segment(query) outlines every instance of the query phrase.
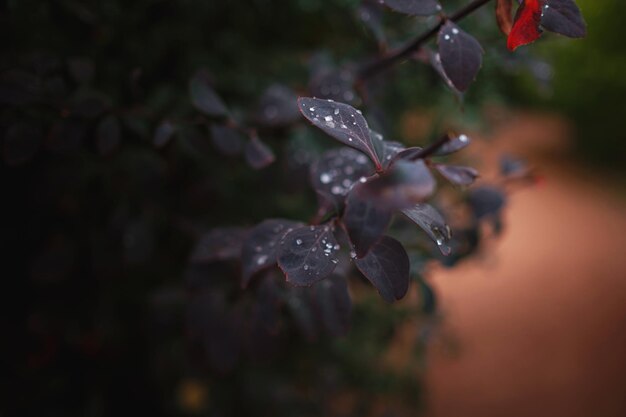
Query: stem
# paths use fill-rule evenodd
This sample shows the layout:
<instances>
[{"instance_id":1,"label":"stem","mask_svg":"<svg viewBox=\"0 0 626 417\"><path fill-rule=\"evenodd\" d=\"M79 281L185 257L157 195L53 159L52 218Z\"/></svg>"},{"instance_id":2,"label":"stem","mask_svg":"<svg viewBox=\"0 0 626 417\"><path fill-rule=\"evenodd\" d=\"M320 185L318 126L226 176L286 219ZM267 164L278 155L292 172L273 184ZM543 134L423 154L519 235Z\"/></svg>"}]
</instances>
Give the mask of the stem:
<instances>
[{"instance_id":1,"label":"stem","mask_svg":"<svg viewBox=\"0 0 626 417\"><path fill-rule=\"evenodd\" d=\"M474 0L469 4L448 17L442 16L437 25L420 35L408 44L373 62L366 65L358 71L357 83L360 83L383 71L388 68L409 57L424 45L428 41L437 34L447 20L458 22L492 0Z\"/></svg>"},{"instance_id":2,"label":"stem","mask_svg":"<svg viewBox=\"0 0 626 417\"><path fill-rule=\"evenodd\" d=\"M449 134L445 134L436 141L427 146L420 151L414 155L410 157L410 161L411 160L415 161L419 159L424 159L430 156L436 152L440 148L449 141L452 139Z\"/></svg>"}]
</instances>

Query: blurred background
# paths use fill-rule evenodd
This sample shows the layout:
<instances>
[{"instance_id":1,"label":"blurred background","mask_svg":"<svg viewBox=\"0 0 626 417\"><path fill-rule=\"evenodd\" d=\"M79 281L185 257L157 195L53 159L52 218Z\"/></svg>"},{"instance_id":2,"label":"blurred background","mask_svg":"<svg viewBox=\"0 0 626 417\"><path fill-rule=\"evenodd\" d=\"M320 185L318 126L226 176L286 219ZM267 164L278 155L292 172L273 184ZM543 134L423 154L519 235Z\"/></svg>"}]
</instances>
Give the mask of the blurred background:
<instances>
[{"instance_id":1,"label":"blurred background","mask_svg":"<svg viewBox=\"0 0 626 417\"><path fill-rule=\"evenodd\" d=\"M445 262L431 253L413 254L415 281L407 300L388 306L364 283L351 284L354 308L350 333L337 339L323 333L311 337L306 320L285 312L280 334L255 333L256 300L264 294L261 283L241 292L236 263L198 265L190 260L200 238L214 227L249 227L267 218L311 219L317 203L307 180L308 166L332 141L298 122L272 123L261 99L275 85L300 95L317 89L316 80L353 66L409 39L434 24L436 18L412 18L354 0L242 0L237 2L180 0L10 0L0 3L0 133L2 137L3 243L5 291L0 416L208 415L441 416L626 416L626 258L626 134L622 125L626 110L626 48L620 35L626 3L607 0L577 0L588 25L588 38L572 41L547 32L536 44L508 53L489 4L460 24L480 41L486 52L480 75L461 101L419 56L372 81L365 106L368 120L386 136L407 144L424 145L448 128L469 133L475 141L459 160L482 172L478 185L496 183L501 155L515 155L534 171L533 184L508 188L502 233L484 233L473 251ZM196 114L189 96L189 80L200 72L213 85L239 124L253 127L277 160L261 170L253 170L239 149L224 148L210 121ZM455 11L465 0L441 0L446 11Z\"/></svg>"}]
</instances>

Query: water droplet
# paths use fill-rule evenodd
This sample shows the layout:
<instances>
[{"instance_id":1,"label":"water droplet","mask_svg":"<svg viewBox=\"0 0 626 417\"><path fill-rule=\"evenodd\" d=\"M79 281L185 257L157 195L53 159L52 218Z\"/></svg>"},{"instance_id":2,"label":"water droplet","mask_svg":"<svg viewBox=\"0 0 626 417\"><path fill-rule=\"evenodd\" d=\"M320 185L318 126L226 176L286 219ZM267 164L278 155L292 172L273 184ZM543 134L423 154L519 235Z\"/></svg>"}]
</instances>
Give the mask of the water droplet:
<instances>
[{"instance_id":1,"label":"water droplet","mask_svg":"<svg viewBox=\"0 0 626 417\"><path fill-rule=\"evenodd\" d=\"M331 177L328 173L322 173L320 176L320 180L323 184L327 184L331 182L332 178Z\"/></svg>"},{"instance_id":2,"label":"water droplet","mask_svg":"<svg viewBox=\"0 0 626 417\"><path fill-rule=\"evenodd\" d=\"M331 262L335 264L339 263L338 262L338 260L334 258L330 260L332 261Z\"/></svg>"},{"instance_id":3,"label":"water droplet","mask_svg":"<svg viewBox=\"0 0 626 417\"><path fill-rule=\"evenodd\" d=\"M340 249L340 245L339 244L335 244L333 248L334 250L338 250Z\"/></svg>"},{"instance_id":4,"label":"water droplet","mask_svg":"<svg viewBox=\"0 0 626 417\"><path fill-rule=\"evenodd\" d=\"M315 107L311 107L308 109L312 112L316 111L315 110Z\"/></svg>"},{"instance_id":5,"label":"water droplet","mask_svg":"<svg viewBox=\"0 0 626 417\"><path fill-rule=\"evenodd\" d=\"M450 37L447 33L444 37L445 40L450 40Z\"/></svg>"},{"instance_id":6,"label":"water droplet","mask_svg":"<svg viewBox=\"0 0 626 417\"><path fill-rule=\"evenodd\" d=\"M334 185L331 189L331 193L335 195L338 195L343 193L344 189L341 187L337 185Z\"/></svg>"},{"instance_id":7,"label":"water droplet","mask_svg":"<svg viewBox=\"0 0 626 417\"><path fill-rule=\"evenodd\" d=\"M327 116L325 116L324 119L326 122L330 122L333 121L333 117L329 115Z\"/></svg>"},{"instance_id":8,"label":"water droplet","mask_svg":"<svg viewBox=\"0 0 626 417\"><path fill-rule=\"evenodd\" d=\"M335 109L334 112L335 115L339 115L339 109Z\"/></svg>"},{"instance_id":9,"label":"water droplet","mask_svg":"<svg viewBox=\"0 0 626 417\"><path fill-rule=\"evenodd\" d=\"M302 244L302 240L301 239L297 239L296 242L297 245L301 245Z\"/></svg>"},{"instance_id":10,"label":"water droplet","mask_svg":"<svg viewBox=\"0 0 626 417\"><path fill-rule=\"evenodd\" d=\"M464 134L463 134L459 136L459 140L464 143L468 141L468 137Z\"/></svg>"},{"instance_id":11,"label":"water droplet","mask_svg":"<svg viewBox=\"0 0 626 417\"><path fill-rule=\"evenodd\" d=\"M364 183L368 180L364 177L360 177L359 181L360 183Z\"/></svg>"},{"instance_id":12,"label":"water droplet","mask_svg":"<svg viewBox=\"0 0 626 417\"><path fill-rule=\"evenodd\" d=\"M355 251L351 251L350 253L350 257L353 259L355 259L357 256Z\"/></svg>"},{"instance_id":13,"label":"water droplet","mask_svg":"<svg viewBox=\"0 0 626 417\"><path fill-rule=\"evenodd\" d=\"M267 261L268 257L267 255L262 255L257 258L257 265L261 265L265 263Z\"/></svg>"},{"instance_id":14,"label":"water droplet","mask_svg":"<svg viewBox=\"0 0 626 417\"><path fill-rule=\"evenodd\" d=\"M309 268L309 267L306 263L303 267L303 268L306 272Z\"/></svg>"},{"instance_id":15,"label":"water droplet","mask_svg":"<svg viewBox=\"0 0 626 417\"><path fill-rule=\"evenodd\" d=\"M460 31L456 28L453 28L452 31L453 34L457 35L459 32Z\"/></svg>"}]
</instances>

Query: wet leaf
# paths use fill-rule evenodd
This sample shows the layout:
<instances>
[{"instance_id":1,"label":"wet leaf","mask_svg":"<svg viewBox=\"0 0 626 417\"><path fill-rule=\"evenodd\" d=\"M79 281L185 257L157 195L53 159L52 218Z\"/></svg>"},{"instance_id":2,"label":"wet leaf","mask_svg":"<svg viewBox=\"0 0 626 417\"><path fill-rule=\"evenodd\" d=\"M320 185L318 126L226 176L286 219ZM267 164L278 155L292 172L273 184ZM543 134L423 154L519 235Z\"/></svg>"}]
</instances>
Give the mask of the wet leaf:
<instances>
[{"instance_id":1,"label":"wet leaf","mask_svg":"<svg viewBox=\"0 0 626 417\"><path fill-rule=\"evenodd\" d=\"M369 178L363 186L358 188L358 192L361 198L370 198L379 209L388 210L393 210L407 208L417 203L422 202L431 196L435 189L436 183L430 171L423 160L413 161L398 160L386 172L376 177Z\"/></svg>"},{"instance_id":2,"label":"wet leaf","mask_svg":"<svg viewBox=\"0 0 626 417\"><path fill-rule=\"evenodd\" d=\"M278 253L278 265L285 274L288 282L297 286L309 286L329 276L334 270L338 262L336 254L340 248L330 226L326 225L308 226L295 228L282 237Z\"/></svg>"},{"instance_id":3,"label":"wet leaf","mask_svg":"<svg viewBox=\"0 0 626 417\"><path fill-rule=\"evenodd\" d=\"M370 135L370 130L366 121L359 111L349 105L332 101L303 97L298 100L301 113L315 126L319 128L329 135L346 145L365 153L373 161L377 168L382 168L381 163L376 152L376 148Z\"/></svg>"},{"instance_id":4,"label":"wet leaf","mask_svg":"<svg viewBox=\"0 0 626 417\"><path fill-rule=\"evenodd\" d=\"M244 149L246 162L254 169L262 169L272 164L275 160L275 156L272 150L263 142L258 137L254 136L246 143L245 150Z\"/></svg>"},{"instance_id":5,"label":"wet leaf","mask_svg":"<svg viewBox=\"0 0 626 417\"><path fill-rule=\"evenodd\" d=\"M586 28L586 24L576 3L572 0L546 0L542 9L541 20L541 24L546 30L573 38L580 38L586 36L587 32Z\"/></svg>"},{"instance_id":6,"label":"wet leaf","mask_svg":"<svg viewBox=\"0 0 626 417\"><path fill-rule=\"evenodd\" d=\"M454 153L459 151L465 148L471 143L471 139L465 134L462 134L457 136L450 138L450 140L440 147L435 154L437 156L442 156Z\"/></svg>"},{"instance_id":7,"label":"wet leaf","mask_svg":"<svg viewBox=\"0 0 626 417\"><path fill-rule=\"evenodd\" d=\"M455 88L462 92L466 91L474 80L482 64L482 59L483 49L476 39L462 30L455 24L448 20L440 29L438 37L439 54L443 70Z\"/></svg>"},{"instance_id":8,"label":"wet leaf","mask_svg":"<svg viewBox=\"0 0 626 417\"><path fill-rule=\"evenodd\" d=\"M442 254L449 255L451 251L449 244L451 237L450 229L443 217L433 206L425 203L421 203L402 211L408 218L414 222L428 234L428 235L437 245Z\"/></svg>"},{"instance_id":9,"label":"wet leaf","mask_svg":"<svg viewBox=\"0 0 626 417\"><path fill-rule=\"evenodd\" d=\"M382 0L380 1L390 8L398 12L414 16L429 16L440 12L442 8L436 0Z\"/></svg>"},{"instance_id":10,"label":"wet leaf","mask_svg":"<svg viewBox=\"0 0 626 417\"><path fill-rule=\"evenodd\" d=\"M479 176L478 171L471 167L437 164L436 163L435 167L441 175L445 177L449 181L454 184L466 186L472 184L476 179Z\"/></svg>"},{"instance_id":11,"label":"wet leaf","mask_svg":"<svg viewBox=\"0 0 626 417\"><path fill-rule=\"evenodd\" d=\"M243 151L244 147L245 139L242 134L232 128L222 125L214 124L210 126L210 133L213 143L220 153L230 156L238 155Z\"/></svg>"},{"instance_id":12,"label":"wet leaf","mask_svg":"<svg viewBox=\"0 0 626 417\"><path fill-rule=\"evenodd\" d=\"M454 84L446 73L443 67L441 60L441 56L439 52L430 51L429 55L429 59L430 63L433 68L446 84L460 100L464 94L456 88Z\"/></svg>"},{"instance_id":13,"label":"wet leaf","mask_svg":"<svg viewBox=\"0 0 626 417\"><path fill-rule=\"evenodd\" d=\"M192 103L198 110L211 117L224 117L228 115L228 111L222 100L212 88L210 82L208 75L202 71L198 71L191 79L189 83L189 91Z\"/></svg>"},{"instance_id":14,"label":"wet leaf","mask_svg":"<svg viewBox=\"0 0 626 417\"><path fill-rule=\"evenodd\" d=\"M392 212L377 207L372 199L365 198L361 198L358 188L366 185L360 183L348 197L346 206L342 220L358 258L365 256L372 246L379 240L386 230L391 220Z\"/></svg>"},{"instance_id":15,"label":"wet leaf","mask_svg":"<svg viewBox=\"0 0 626 417\"><path fill-rule=\"evenodd\" d=\"M367 157L360 152L350 148L343 147L338 149L333 149L326 152L310 167L310 175L312 186L321 198L338 209L342 208L345 197L352 188L354 183L358 182L360 178L370 176L374 170L373 166Z\"/></svg>"},{"instance_id":16,"label":"wet leaf","mask_svg":"<svg viewBox=\"0 0 626 417\"><path fill-rule=\"evenodd\" d=\"M364 258L354 260L357 267L379 292L382 298L389 302L393 302L404 297L408 290L409 280L409 258L402 244L396 240L387 236L383 236Z\"/></svg>"},{"instance_id":17,"label":"wet leaf","mask_svg":"<svg viewBox=\"0 0 626 417\"><path fill-rule=\"evenodd\" d=\"M246 238L248 232L246 229L237 227L224 227L211 230L203 235L196 244L191 256L190 261L194 263L208 263L217 261L221 261L237 259L241 257L241 251L244 239Z\"/></svg>"},{"instance_id":18,"label":"wet leaf","mask_svg":"<svg viewBox=\"0 0 626 417\"><path fill-rule=\"evenodd\" d=\"M246 287L254 274L275 264L276 262L276 250L281 239L287 232L302 225L301 223L282 219L270 219L264 221L252 229L244 242L241 250L242 268L242 288Z\"/></svg>"}]
</instances>

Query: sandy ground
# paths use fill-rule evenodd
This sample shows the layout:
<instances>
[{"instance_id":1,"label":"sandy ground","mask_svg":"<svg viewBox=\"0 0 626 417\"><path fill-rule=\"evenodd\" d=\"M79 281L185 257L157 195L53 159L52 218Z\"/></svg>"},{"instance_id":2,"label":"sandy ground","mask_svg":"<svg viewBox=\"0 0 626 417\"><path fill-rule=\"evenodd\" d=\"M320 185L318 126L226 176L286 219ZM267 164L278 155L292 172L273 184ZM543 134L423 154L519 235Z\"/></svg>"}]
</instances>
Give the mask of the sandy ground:
<instances>
[{"instance_id":1,"label":"sandy ground","mask_svg":"<svg viewBox=\"0 0 626 417\"><path fill-rule=\"evenodd\" d=\"M455 355L446 354L439 344L432 345L427 376L429 417L516 416L584 417L626 416L626 199L624 193L590 170L583 170L567 157L568 128L559 119L523 113L508 120L493 134L497 149L525 155L541 172L546 179L540 186L513 193L506 215L506 234L492 245L488 255L469 261L452 270L434 269L429 278L439 292L446 320L445 331L458 340L459 350Z\"/></svg>"}]
</instances>

